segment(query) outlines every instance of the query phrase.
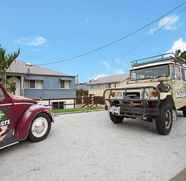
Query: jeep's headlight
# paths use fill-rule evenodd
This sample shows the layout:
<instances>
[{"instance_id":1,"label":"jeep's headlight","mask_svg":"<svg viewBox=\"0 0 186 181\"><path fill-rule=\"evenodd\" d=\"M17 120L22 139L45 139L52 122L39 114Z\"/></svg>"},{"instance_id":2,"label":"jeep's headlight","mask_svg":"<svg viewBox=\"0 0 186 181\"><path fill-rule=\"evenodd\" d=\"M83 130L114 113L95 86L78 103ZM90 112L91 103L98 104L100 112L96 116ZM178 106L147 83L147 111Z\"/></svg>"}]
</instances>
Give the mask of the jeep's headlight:
<instances>
[{"instance_id":1,"label":"jeep's headlight","mask_svg":"<svg viewBox=\"0 0 186 181\"><path fill-rule=\"evenodd\" d=\"M148 88L147 90L146 88L144 95L144 99L157 99L159 95L159 91L155 90L157 89L152 88Z\"/></svg>"},{"instance_id":2,"label":"jeep's headlight","mask_svg":"<svg viewBox=\"0 0 186 181\"><path fill-rule=\"evenodd\" d=\"M152 90L150 93L150 97L158 97L159 96L159 92L156 90Z\"/></svg>"}]
</instances>

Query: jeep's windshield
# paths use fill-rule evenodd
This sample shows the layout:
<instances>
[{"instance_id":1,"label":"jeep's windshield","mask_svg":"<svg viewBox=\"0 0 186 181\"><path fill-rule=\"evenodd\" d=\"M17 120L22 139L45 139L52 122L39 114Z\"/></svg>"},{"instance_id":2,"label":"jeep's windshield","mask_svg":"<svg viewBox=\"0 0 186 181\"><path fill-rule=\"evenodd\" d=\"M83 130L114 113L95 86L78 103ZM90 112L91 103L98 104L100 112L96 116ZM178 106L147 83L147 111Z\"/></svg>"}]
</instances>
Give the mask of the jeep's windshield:
<instances>
[{"instance_id":1,"label":"jeep's windshield","mask_svg":"<svg viewBox=\"0 0 186 181\"><path fill-rule=\"evenodd\" d=\"M147 67L134 70L131 70L131 80L139 80L150 79L154 79L162 77L168 77L170 73L169 69L169 65L168 64L166 65L160 65L151 67Z\"/></svg>"}]
</instances>

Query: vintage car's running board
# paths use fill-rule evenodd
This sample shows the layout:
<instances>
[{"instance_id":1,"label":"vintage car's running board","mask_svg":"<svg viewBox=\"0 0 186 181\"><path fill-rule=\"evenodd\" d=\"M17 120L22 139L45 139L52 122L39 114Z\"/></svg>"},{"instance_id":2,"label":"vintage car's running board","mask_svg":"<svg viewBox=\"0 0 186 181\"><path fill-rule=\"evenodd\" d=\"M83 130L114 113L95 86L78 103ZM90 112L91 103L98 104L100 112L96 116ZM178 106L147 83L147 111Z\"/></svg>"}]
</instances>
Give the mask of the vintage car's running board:
<instances>
[{"instance_id":1,"label":"vintage car's running board","mask_svg":"<svg viewBox=\"0 0 186 181\"><path fill-rule=\"evenodd\" d=\"M4 146L0 147L0 150L5 148L8 147L12 146L19 143L19 141L16 141L14 142Z\"/></svg>"}]
</instances>

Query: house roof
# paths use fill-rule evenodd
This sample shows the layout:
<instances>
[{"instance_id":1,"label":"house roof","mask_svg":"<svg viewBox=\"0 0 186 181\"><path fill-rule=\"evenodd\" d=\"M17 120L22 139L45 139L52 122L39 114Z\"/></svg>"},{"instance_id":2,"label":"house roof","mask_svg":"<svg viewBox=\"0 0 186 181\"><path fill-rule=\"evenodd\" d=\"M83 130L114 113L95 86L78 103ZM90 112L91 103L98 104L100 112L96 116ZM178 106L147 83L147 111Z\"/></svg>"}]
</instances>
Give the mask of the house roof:
<instances>
[{"instance_id":1,"label":"house roof","mask_svg":"<svg viewBox=\"0 0 186 181\"><path fill-rule=\"evenodd\" d=\"M71 76L69 75L68 75L54 71L43 67L37 66L39 65L34 65L30 64L30 65L22 61L16 60L10 65L10 66L8 70L7 71L8 73L25 74L29 74L27 73L34 75L38 75L59 76Z\"/></svg>"},{"instance_id":2,"label":"house roof","mask_svg":"<svg viewBox=\"0 0 186 181\"><path fill-rule=\"evenodd\" d=\"M84 90L88 90L88 88L87 83L80 83L76 85L77 89L79 89L80 91L80 89Z\"/></svg>"},{"instance_id":3,"label":"house roof","mask_svg":"<svg viewBox=\"0 0 186 181\"><path fill-rule=\"evenodd\" d=\"M124 81L127 79L128 75L126 74L115 74L117 75L113 75L101 77L94 80L91 80L87 83L90 85L102 84L111 83L115 83L119 82Z\"/></svg>"}]
</instances>

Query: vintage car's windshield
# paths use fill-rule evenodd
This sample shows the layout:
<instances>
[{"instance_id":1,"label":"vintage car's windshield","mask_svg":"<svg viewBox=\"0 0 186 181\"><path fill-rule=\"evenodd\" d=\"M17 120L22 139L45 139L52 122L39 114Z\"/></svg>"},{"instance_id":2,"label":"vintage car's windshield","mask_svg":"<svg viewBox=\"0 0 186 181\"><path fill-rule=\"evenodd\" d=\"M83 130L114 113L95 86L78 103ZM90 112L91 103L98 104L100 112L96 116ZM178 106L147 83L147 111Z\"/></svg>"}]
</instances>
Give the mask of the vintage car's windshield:
<instances>
[{"instance_id":1,"label":"vintage car's windshield","mask_svg":"<svg viewBox=\"0 0 186 181\"><path fill-rule=\"evenodd\" d=\"M131 80L139 80L150 79L154 79L162 77L168 77L170 73L169 67L168 63L167 65L161 65L150 67L142 68L134 70L131 70Z\"/></svg>"}]
</instances>

